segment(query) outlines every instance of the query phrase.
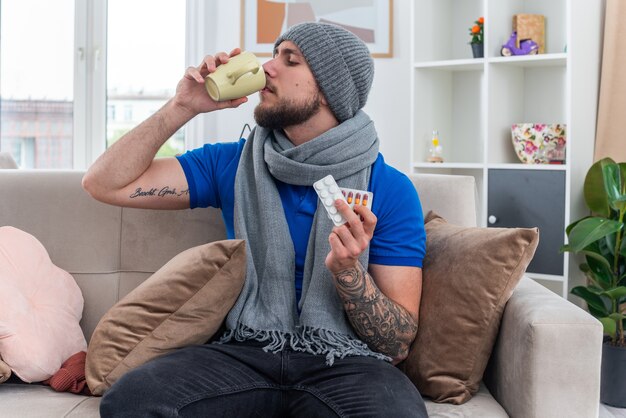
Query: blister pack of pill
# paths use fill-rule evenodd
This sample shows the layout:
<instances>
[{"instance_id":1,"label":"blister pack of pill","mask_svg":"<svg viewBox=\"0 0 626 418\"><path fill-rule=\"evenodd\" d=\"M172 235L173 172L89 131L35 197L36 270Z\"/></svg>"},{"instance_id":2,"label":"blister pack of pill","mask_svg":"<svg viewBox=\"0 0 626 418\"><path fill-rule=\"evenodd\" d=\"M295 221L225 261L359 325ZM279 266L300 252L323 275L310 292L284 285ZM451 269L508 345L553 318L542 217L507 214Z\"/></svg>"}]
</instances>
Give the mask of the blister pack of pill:
<instances>
[{"instance_id":1,"label":"blister pack of pill","mask_svg":"<svg viewBox=\"0 0 626 418\"><path fill-rule=\"evenodd\" d=\"M371 192L354 189L340 188L340 189L346 200L348 204L351 208L357 205L361 205L367 207L371 210L372 203L373 197L373 193Z\"/></svg>"},{"instance_id":2,"label":"blister pack of pill","mask_svg":"<svg viewBox=\"0 0 626 418\"><path fill-rule=\"evenodd\" d=\"M356 205L362 205L371 208L373 197L373 193L354 189L344 188L339 188L332 175L329 175L313 183L313 186L321 201L330 219L336 226L340 226L347 222L334 205L335 200L340 199L348 204L352 208Z\"/></svg>"}]
</instances>

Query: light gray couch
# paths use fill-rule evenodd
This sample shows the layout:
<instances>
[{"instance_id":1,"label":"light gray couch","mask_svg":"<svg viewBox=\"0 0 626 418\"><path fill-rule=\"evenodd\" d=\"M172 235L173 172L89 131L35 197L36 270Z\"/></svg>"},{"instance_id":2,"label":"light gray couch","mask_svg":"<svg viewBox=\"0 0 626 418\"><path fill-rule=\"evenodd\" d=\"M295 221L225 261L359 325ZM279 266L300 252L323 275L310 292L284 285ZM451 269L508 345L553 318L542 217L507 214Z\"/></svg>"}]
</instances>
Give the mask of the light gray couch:
<instances>
[{"instance_id":1,"label":"light gray couch","mask_svg":"<svg viewBox=\"0 0 626 418\"><path fill-rule=\"evenodd\" d=\"M212 208L170 212L118 208L94 201L81 188L82 173L77 171L42 171L0 170L0 226L10 225L31 233L44 244L54 263L72 274L83 292L85 305L81 326L88 340L103 314L117 301L178 253L187 248L226 237L220 213ZM516 289L505 310L498 339L481 390L468 403L458 406L426 402L432 417L536 417L540 418L575 417L588 418L597 416L599 403L599 377L602 333L600 324L587 313L528 278L524 278ZM55 392L45 385L0 384L0 417L98 417L99 398ZM435 175L413 176L425 213L432 208L453 223L469 226L476 225L474 177Z\"/></svg>"}]
</instances>

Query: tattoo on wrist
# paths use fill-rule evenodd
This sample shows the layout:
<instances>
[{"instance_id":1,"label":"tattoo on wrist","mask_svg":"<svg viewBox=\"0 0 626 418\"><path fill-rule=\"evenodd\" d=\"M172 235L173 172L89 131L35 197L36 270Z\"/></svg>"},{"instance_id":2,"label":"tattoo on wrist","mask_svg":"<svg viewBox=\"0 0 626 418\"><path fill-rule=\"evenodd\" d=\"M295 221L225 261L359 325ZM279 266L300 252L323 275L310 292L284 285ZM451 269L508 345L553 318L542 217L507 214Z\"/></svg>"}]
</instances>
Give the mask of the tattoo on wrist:
<instances>
[{"instance_id":1,"label":"tattoo on wrist","mask_svg":"<svg viewBox=\"0 0 626 418\"><path fill-rule=\"evenodd\" d=\"M352 325L359 336L373 349L394 357L404 357L408 351L417 331L417 324L408 311L385 296L375 284L372 278L359 263L355 268L344 270L335 275L338 291L344 303L345 310Z\"/></svg>"},{"instance_id":2,"label":"tattoo on wrist","mask_svg":"<svg viewBox=\"0 0 626 418\"><path fill-rule=\"evenodd\" d=\"M179 191L175 188L170 188L169 186L165 186L160 189L156 188L152 188L145 190L139 187L129 196L130 198L149 197L164 197L171 196L180 197L189 194L189 189Z\"/></svg>"}]
</instances>

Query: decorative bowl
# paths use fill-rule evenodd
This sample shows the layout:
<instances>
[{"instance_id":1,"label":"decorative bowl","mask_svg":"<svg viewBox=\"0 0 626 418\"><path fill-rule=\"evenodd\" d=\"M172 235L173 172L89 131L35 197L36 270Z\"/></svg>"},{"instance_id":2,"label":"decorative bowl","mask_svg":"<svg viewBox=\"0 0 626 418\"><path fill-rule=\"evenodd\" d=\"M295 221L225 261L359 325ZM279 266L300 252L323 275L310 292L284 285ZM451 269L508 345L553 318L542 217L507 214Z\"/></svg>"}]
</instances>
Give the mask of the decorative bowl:
<instances>
[{"instance_id":1,"label":"decorative bowl","mask_svg":"<svg viewBox=\"0 0 626 418\"><path fill-rule=\"evenodd\" d=\"M511 133L513 145L516 153L522 163L531 164L565 164L566 124L560 124L518 123L511 126Z\"/></svg>"}]
</instances>

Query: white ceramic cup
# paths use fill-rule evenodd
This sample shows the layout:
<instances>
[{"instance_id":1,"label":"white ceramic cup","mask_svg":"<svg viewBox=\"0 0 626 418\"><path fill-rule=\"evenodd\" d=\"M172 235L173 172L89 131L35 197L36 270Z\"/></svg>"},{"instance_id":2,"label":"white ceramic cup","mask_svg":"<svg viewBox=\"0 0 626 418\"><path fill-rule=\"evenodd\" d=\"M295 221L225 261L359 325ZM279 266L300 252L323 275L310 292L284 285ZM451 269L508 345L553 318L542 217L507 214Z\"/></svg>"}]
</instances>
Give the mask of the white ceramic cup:
<instances>
[{"instance_id":1,"label":"white ceramic cup","mask_svg":"<svg viewBox=\"0 0 626 418\"><path fill-rule=\"evenodd\" d=\"M208 75L205 80L205 86L208 93L213 100L218 101L223 101L230 100L247 96L264 88L266 83L265 73L263 68L257 57L252 52L244 51L237 55L230 58L228 62L217 67L216 71Z\"/></svg>"}]
</instances>

